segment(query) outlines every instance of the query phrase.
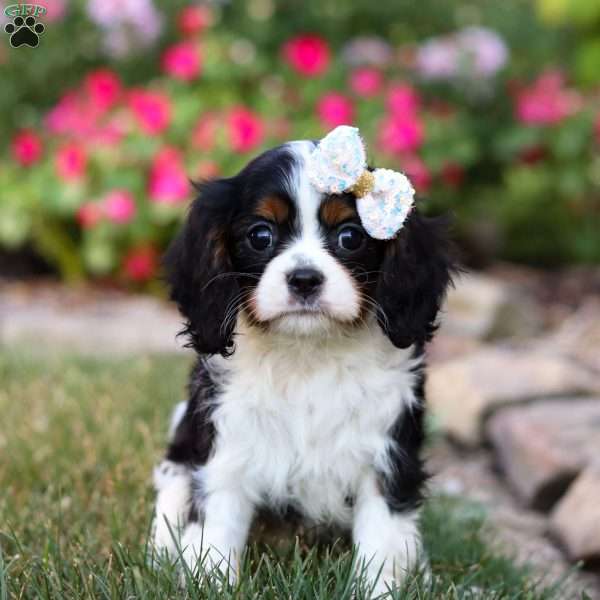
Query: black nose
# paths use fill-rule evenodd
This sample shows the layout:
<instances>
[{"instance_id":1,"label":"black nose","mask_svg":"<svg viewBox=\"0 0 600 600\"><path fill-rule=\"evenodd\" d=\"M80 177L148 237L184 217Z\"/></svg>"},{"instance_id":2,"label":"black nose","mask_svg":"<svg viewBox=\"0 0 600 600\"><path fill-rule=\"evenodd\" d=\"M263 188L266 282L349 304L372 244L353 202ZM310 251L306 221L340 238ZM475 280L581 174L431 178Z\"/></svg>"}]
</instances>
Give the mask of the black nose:
<instances>
[{"instance_id":1,"label":"black nose","mask_svg":"<svg viewBox=\"0 0 600 600\"><path fill-rule=\"evenodd\" d=\"M323 283L324 277L320 271L312 268L300 268L290 272L287 276L288 285L292 292L304 299L306 299L317 291Z\"/></svg>"}]
</instances>

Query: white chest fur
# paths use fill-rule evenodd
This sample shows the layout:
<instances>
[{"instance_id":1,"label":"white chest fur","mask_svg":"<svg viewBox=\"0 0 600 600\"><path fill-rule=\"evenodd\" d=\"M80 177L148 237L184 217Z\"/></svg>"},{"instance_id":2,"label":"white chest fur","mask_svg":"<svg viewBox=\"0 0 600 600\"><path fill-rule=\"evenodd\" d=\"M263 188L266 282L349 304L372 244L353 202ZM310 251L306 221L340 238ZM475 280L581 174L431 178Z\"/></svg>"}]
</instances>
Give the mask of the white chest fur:
<instances>
[{"instance_id":1,"label":"white chest fur","mask_svg":"<svg viewBox=\"0 0 600 600\"><path fill-rule=\"evenodd\" d=\"M235 483L252 502L276 505L292 503L312 520L348 524L351 510L346 499L354 494L362 478L371 469L385 470L389 444L388 431L394 422L413 401L414 368L419 360L412 358L412 349L398 350L379 331L369 328L347 335L323 339L317 344L314 339L270 339L245 331L238 337L236 353L229 359L214 358L213 366L223 373L220 383L222 391L213 418L216 427L215 450L212 459L195 474L206 492L217 491Z\"/></svg>"}]
</instances>

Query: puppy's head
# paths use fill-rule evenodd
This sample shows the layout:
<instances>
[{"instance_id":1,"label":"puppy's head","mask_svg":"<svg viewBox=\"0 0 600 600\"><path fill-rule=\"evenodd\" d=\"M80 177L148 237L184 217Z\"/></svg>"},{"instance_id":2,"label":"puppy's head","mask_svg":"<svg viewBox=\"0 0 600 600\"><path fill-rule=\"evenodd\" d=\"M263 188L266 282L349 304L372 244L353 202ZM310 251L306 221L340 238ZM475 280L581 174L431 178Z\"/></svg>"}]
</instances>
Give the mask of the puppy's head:
<instances>
[{"instance_id":1,"label":"puppy's head","mask_svg":"<svg viewBox=\"0 0 600 600\"><path fill-rule=\"evenodd\" d=\"M288 335L319 336L338 328L361 327L372 313L393 344L400 348L427 341L434 330L436 316L449 281L452 267L444 224L420 216L414 209L394 240L383 241L370 238L362 227L356 211L356 198L351 194L327 196L316 191L309 182L305 167L307 158L316 145L312 141L290 143L266 152L251 162L235 177L201 184L198 198L191 207L187 222L167 252L165 264L173 298L187 320L186 331L194 348L201 354L231 353L238 314L242 311L251 325L265 332L274 331Z\"/></svg>"}]
</instances>

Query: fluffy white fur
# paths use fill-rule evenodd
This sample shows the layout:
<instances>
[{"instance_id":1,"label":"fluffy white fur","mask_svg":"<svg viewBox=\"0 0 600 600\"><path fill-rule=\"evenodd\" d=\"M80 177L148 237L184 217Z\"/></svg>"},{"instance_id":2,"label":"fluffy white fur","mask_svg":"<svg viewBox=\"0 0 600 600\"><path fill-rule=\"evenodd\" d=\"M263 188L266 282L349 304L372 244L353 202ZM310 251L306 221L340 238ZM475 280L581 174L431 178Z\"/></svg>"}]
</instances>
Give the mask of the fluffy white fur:
<instances>
[{"instance_id":1,"label":"fluffy white fur","mask_svg":"<svg viewBox=\"0 0 600 600\"><path fill-rule=\"evenodd\" d=\"M204 527L190 523L180 542L191 568L207 550L213 563L225 569L242 553L255 506L265 503L272 506L296 505L313 521L335 523L350 527L373 580L385 562L378 591L416 563L420 545L415 514L392 514L375 482L375 469L386 472L390 422L412 407L415 363L411 349L397 350L375 326L355 330L352 337L342 331L317 339L310 336L295 339L281 333L267 339L241 322L236 353L229 360L214 356L211 360L223 375L223 390L213 417L217 432L212 459L192 474L196 485L203 493L198 512L205 515ZM180 473L167 482L158 479L156 546L172 550L173 546L168 528L157 525L166 518L174 531L189 506L189 492ZM345 502L348 496L357 498L353 508Z\"/></svg>"}]
</instances>

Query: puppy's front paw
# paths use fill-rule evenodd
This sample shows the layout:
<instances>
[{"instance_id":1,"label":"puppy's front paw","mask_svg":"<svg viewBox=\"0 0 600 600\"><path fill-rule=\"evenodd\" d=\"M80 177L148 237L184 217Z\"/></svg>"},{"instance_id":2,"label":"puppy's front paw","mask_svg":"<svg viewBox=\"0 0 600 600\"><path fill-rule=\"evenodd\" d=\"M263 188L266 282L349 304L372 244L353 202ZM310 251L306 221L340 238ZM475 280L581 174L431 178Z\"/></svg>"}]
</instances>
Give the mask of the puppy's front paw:
<instances>
[{"instance_id":1,"label":"puppy's front paw","mask_svg":"<svg viewBox=\"0 0 600 600\"><path fill-rule=\"evenodd\" d=\"M414 577L419 579L427 589L431 585L433 578L427 558L421 555L417 564L414 564L408 568L384 568L379 571L372 569L367 569L366 573L367 581L371 583L367 586L370 591L369 596L371 600L392 598L391 591L396 591L406 584L407 580Z\"/></svg>"},{"instance_id":2,"label":"puppy's front paw","mask_svg":"<svg viewBox=\"0 0 600 600\"><path fill-rule=\"evenodd\" d=\"M237 579L237 571L238 565L237 558L231 550L227 556L207 539L206 539L201 525L197 523L191 523L186 529L181 541L181 557L185 565L182 569L182 582L184 582L191 576L195 578L208 579L219 586L225 584L234 585Z\"/></svg>"}]
</instances>

